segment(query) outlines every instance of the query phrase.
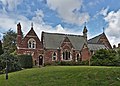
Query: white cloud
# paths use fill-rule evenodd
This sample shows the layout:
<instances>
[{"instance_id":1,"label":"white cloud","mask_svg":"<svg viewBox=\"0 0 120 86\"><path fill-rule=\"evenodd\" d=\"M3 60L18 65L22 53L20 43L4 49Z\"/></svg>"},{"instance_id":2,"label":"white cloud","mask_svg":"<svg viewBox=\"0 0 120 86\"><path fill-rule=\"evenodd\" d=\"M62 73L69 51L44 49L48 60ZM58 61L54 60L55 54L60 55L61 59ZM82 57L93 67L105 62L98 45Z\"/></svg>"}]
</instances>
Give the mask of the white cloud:
<instances>
[{"instance_id":1,"label":"white cloud","mask_svg":"<svg viewBox=\"0 0 120 86\"><path fill-rule=\"evenodd\" d=\"M12 10L16 9L17 5L18 5L24 0L0 0L4 6L4 8L6 8L10 11L14 11Z\"/></svg>"},{"instance_id":2,"label":"white cloud","mask_svg":"<svg viewBox=\"0 0 120 86\"><path fill-rule=\"evenodd\" d=\"M8 29L16 27L14 26L15 22L15 19L14 19L9 16L5 14L4 16L4 14L0 14L1 18L0 16L0 28L5 28L3 29L7 28ZM5 31L6 31L6 30L5 29Z\"/></svg>"},{"instance_id":3,"label":"white cloud","mask_svg":"<svg viewBox=\"0 0 120 86\"><path fill-rule=\"evenodd\" d=\"M105 17L106 16L107 16L109 8L108 6L107 8L103 8L93 16L93 19L95 19L101 15Z\"/></svg>"},{"instance_id":4,"label":"white cloud","mask_svg":"<svg viewBox=\"0 0 120 86\"><path fill-rule=\"evenodd\" d=\"M47 3L50 8L51 9L57 11L58 14L60 18L62 18L64 22L70 23L73 24L81 25L88 21L90 16L89 15L89 14L85 12L81 13L79 11L81 7L83 4L82 5L82 0L47 0Z\"/></svg>"},{"instance_id":5,"label":"white cloud","mask_svg":"<svg viewBox=\"0 0 120 86\"><path fill-rule=\"evenodd\" d=\"M57 33L58 32L66 32L64 28L60 25L60 24L56 26Z\"/></svg>"},{"instance_id":6,"label":"white cloud","mask_svg":"<svg viewBox=\"0 0 120 86\"><path fill-rule=\"evenodd\" d=\"M99 14L104 15L102 16L107 16L108 11L109 7L105 8L102 8L102 9Z\"/></svg>"},{"instance_id":7,"label":"white cloud","mask_svg":"<svg viewBox=\"0 0 120 86\"><path fill-rule=\"evenodd\" d=\"M74 34L81 33L78 31L77 33L73 30L69 30L68 28L61 27L63 26L61 24L55 25L57 26L53 28L52 26L45 24L44 19L43 21L44 15L43 11L38 9L35 12L34 10L35 16L30 19L25 16L26 15L19 14L15 14L15 12L12 10L16 9L17 5L18 5L24 0L1 0L3 4L3 9L0 10L0 26L1 30L0 31L4 32L9 30L10 28L15 31L17 30L17 23L20 22L21 24L23 33L25 34L29 31L31 27L31 23L33 22L33 26L35 31L39 37L40 39L41 37L41 33L42 31L56 33L56 32L59 33L67 33L72 34L76 33ZM67 5L64 12L68 9L68 11L66 11L70 13L65 13L66 17L66 21L71 21L71 22L80 24L86 21L87 17L85 17L86 13L80 13L80 15L78 11L82 3L83 2L79 3L78 2L78 1L81 2L78 0L76 0L77 2L78 3L76 3L72 5L67 7ZM8 12L7 13L6 8L11 11L12 11L14 12ZM76 9L75 13L71 13L71 11L75 10ZM59 1L63 2L65 8L66 3L64 4L65 3L61 0ZM73 0L70 0L70 4L73 3ZM60 9L62 12L61 6L60 4ZM65 17L64 15L63 13L63 17ZM68 19L70 18L70 19L71 20L67 20ZM78 22L76 21L81 20ZM71 17L72 17L73 17L72 20ZM1 36L3 35L2 33ZM31 13L31 10L30 11ZM67 15L68 14L70 15Z\"/></svg>"},{"instance_id":8,"label":"white cloud","mask_svg":"<svg viewBox=\"0 0 120 86\"><path fill-rule=\"evenodd\" d=\"M115 12L116 11L112 11L108 13L108 15L104 18L107 23L108 21L108 26L105 31L109 37L111 44L116 44L120 43L120 8L119 10Z\"/></svg>"},{"instance_id":9,"label":"white cloud","mask_svg":"<svg viewBox=\"0 0 120 86\"><path fill-rule=\"evenodd\" d=\"M4 30L0 30L0 31L5 32L3 31L8 31L10 28L15 31L17 30L17 23L20 22L21 24L22 30L24 35L28 34L27 33L31 28L31 24L33 21L33 27L39 38L41 38L41 33L42 31L56 33L73 33L75 32L70 30L66 28L64 28L60 25L62 24L55 25L57 26L54 28L52 26L48 25L47 26L43 20L44 14L42 11L43 10L39 10L35 11L36 14L31 20L26 17L22 15L18 15L18 13L16 17L16 14L8 13L1 12L0 15L1 16L0 19L0 28ZM1 40L1 36L0 38ZM2 37L2 34L1 35Z\"/></svg>"},{"instance_id":10,"label":"white cloud","mask_svg":"<svg viewBox=\"0 0 120 86\"><path fill-rule=\"evenodd\" d=\"M37 23L43 23L44 14L42 10L37 9L37 11L35 11L35 17L32 18L32 22L33 21Z\"/></svg>"},{"instance_id":11,"label":"white cloud","mask_svg":"<svg viewBox=\"0 0 120 86\"><path fill-rule=\"evenodd\" d=\"M105 0L96 0L92 1L92 0L88 3L88 5L93 7L104 1Z\"/></svg>"}]
</instances>

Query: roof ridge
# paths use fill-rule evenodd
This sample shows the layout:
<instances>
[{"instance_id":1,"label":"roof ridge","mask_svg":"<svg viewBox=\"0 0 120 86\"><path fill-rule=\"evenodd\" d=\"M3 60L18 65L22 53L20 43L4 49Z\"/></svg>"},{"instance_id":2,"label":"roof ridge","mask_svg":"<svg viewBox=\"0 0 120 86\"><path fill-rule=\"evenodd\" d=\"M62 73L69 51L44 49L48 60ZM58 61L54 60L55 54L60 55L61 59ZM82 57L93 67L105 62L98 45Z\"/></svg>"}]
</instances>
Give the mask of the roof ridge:
<instances>
[{"instance_id":1,"label":"roof ridge","mask_svg":"<svg viewBox=\"0 0 120 86\"><path fill-rule=\"evenodd\" d=\"M36 33L34 29L30 29L27 33L23 38L22 41L28 36L30 36L28 35L32 32L30 31L33 31L36 37L40 40L40 39Z\"/></svg>"},{"instance_id":2,"label":"roof ridge","mask_svg":"<svg viewBox=\"0 0 120 86\"><path fill-rule=\"evenodd\" d=\"M92 39L96 38L102 35L104 33L97 35L94 37L88 40L88 41Z\"/></svg>"},{"instance_id":3,"label":"roof ridge","mask_svg":"<svg viewBox=\"0 0 120 86\"><path fill-rule=\"evenodd\" d=\"M94 44L101 45L105 45L101 43L87 43L90 44Z\"/></svg>"},{"instance_id":4,"label":"roof ridge","mask_svg":"<svg viewBox=\"0 0 120 86\"><path fill-rule=\"evenodd\" d=\"M48 34L61 35L69 36L73 36L84 37L81 35L70 34L58 33L54 33L46 32L42 32Z\"/></svg>"}]
</instances>

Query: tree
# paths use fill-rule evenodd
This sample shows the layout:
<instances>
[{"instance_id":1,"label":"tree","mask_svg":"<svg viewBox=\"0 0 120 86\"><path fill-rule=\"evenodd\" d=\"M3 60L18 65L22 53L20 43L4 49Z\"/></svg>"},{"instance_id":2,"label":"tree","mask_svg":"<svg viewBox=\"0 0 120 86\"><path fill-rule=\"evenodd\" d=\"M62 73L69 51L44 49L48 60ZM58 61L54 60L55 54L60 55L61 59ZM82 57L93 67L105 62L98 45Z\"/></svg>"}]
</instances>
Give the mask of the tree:
<instances>
[{"instance_id":1,"label":"tree","mask_svg":"<svg viewBox=\"0 0 120 86\"><path fill-rule=\"evenodd\" d=\"M120 47L117 51L117 59L114 63L117 65L115 66L120 66Z\"/></svg>"},{"instance_id":2,"label":"tree","mask_svg":"<svg viewBox=\"0 0 120 86\"><path fill-rule=\"evenodd\" d=\"M4 70L6 67L6 62L7 60L8 68L8 72L16 71L21 70L21 66L19 65L18 58L15 56L11 54L9 54L6 50L0 57L0 62L1 70Z\"/></svg>"},{"instance_id":3,"label":"tree","mask_svg":"<svg viewBox=\"0 0 120 86\"><path fill-rule=\"evenodd\" d=\"M3 49L6 49L7 48L9 53L11 53L15 51L16 49L16 44L17 32L16 34L13 30L9 29L5 34L4 32L3 41Z\"/></svg>"},{"instance_id":4,"label":"tree","mask_svg":"<svg viewBox=\"0 0 120 86\"><path fill-rule=\"evenodd\" d=\"M2 45L1 40L0 43L0 55L3 54Z\"/></svg>"},{"instance_id":5,"label":"tree","mask_svg":"<svg viewBox=\"0 0 120 86\"><path fill-rule=\"evenodd\" d=\"M111 65L109 66L116 65L116 61L118 60L117 57L117 52L116 52L113 50L106 50L103 49L96 51L96 53L92 56L91 61L91 65L105 66Z\"/></svg>"}]
</instances>

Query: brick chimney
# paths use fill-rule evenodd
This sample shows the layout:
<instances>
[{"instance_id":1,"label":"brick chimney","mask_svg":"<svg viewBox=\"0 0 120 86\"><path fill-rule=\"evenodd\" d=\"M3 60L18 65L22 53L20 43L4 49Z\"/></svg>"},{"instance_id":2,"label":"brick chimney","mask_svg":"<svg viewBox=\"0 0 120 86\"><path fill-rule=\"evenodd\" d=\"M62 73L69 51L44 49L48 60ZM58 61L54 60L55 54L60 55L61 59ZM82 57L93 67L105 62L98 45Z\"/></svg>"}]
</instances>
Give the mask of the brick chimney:
<instances>
[{"instance_id":1,"label":"brick chimney","mask_svg":"<svg viewBox=\"0 0 120 86\"><path fill-rule=\"evenodd\" d=\"M113 48L116 48L116 45L113 45Z\"/></svg>"},{"instance_id":2,"label":"brick chimney","mask_svg":"<svg viewBox=\"0 0 120 86\"><path fill-rule=\"evenodd\" d=\"M17 47L20 47L22 39L22 35L21 26L19 22L17 25Z\"/></svg>"},{"instance_id":3,"label":"brick chimney","mask_svg":"<svg viewBox=\"0 0 120 86\"><path fill-rule=\"evenodd\" d=\"M120 48L120 42L118 45L118 48Z\"/></svg>"}]
</instances>

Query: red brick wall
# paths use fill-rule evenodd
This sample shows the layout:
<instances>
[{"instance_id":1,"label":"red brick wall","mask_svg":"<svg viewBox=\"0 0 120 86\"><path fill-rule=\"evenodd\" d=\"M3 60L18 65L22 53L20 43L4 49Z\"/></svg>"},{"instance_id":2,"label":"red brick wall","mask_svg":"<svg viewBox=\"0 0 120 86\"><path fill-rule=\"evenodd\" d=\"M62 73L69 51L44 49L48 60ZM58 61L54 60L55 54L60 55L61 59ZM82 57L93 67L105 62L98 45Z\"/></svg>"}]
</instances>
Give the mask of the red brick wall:
<instances>
[{"instance_id":1,"label":"red brick wall","mask_svg":"<svg viewBox=\"0 0 120 86\"><path fill-rule=\"evenodd\" d=\"M39 59L38 59L40 55L41 55L45 54L42 52L45 52L41 49L42 50L36 49L17 49L17 53L21 55L23 54L32 55L33 61L33 63L36 59L37 63Z\"/></svg>"},{"instance_id":2,"label":"red brick wall","mask_svg":"<svg viewBox=\"0 0 120 86\"><path fill-rule=\"evenodd\" d=\"M30 31L34 29L33 28L32 28L25 37L21 40L20 39L18 35L17 39L17 43L19 43L16 45L20 45L18 49L17 48L17 53L20 54L31 54L33 58L33 62L34 61L36 60L38 64L39 58L39 56L42 55L43 57L44 64L45 63L53 63L54 61L52 61L52 56L55 51L57 55L57 59L56 61L62 61L62 52L66 50L70 51L72 57L72 61L75 61L76 59L76 55L80 53L80 51L78 50L74 50L74 49L71 42L70 41L67 37L64 38L62 44L60 45L60 49L55 49L57 50L51 49L52 50L46 49L44 49L42 43L39 39L37 35L36 36L34 31ZM81 57L83 61L86 60L88 60L90 56L88 49L89 48L83 48L81 52ZM28 40L30 39L33 38L36 42L36 48L34 49L28 49ZM22 32L20 31L19 31L17 32Z\"/></svg>"},{"instance_id":3,"label":"red brick wall","mask_svg":"<svg viewBox=\"0 0 120 86\"><path fill-rule=\"evenodd\" d=\"M61 60L59 59L60 55L59 57L59 51L57 50L45 50L44 55L44 62L47 63L53 63L54 61L52 61L52 56L54 52L57 54L57 60L55 61L57 61Z\"/></svg>"},{"instance_id":4,"label":"red brick wall","mask_svg":"<svg viewBox=\"0 0 120 86\"><path fill-rule=\"evenodd\" d=\"M83 48L81 52L82 60L82 61L89 60L90 56L90 52L89 52L88 48Z\"/></svg>"},{"instance_id":5,"label":"red brick wall","mask_svg":"<svg viewBox=\"0 0 120 86\"><path fill-rule=\"evenodd\" d=\"M21 41L20 38L20 33L23 32L18 30L22 30L20 29L22 28L18 29L17 39L17 43L18 49L17 50L17 54L31 54L33 58L33 63L36 59L37 63L39 59L38 58L39 56L44 54L44 52L42 44L37 35L35 35L34 31L32 31L29 33L28 31L29 35L27 34ZM30 39L33 38L36 42L36 48L34 49L28 49L28 40ZM33 30L33 29L32 28L32 30Z\"/></svg>"}]
</instances>

